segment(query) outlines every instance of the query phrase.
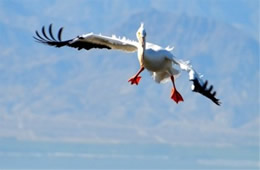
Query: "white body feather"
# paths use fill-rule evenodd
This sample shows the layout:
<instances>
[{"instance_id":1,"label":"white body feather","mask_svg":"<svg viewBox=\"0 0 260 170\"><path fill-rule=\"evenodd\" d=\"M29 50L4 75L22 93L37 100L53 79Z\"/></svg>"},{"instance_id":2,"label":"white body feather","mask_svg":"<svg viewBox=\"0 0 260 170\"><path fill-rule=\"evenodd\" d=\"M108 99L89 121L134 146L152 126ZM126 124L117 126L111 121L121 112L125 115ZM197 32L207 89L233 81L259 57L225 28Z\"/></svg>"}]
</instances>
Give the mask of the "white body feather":
<instances>
[{"instance_id":1,"label":"white body feather","mask_svg":"<svg viewBox=\"0 0 260 170\"><path fill-rule=\"evenodd\" d=\"M153 78L156 82L160 83L167 82L172 74L176 79L181 72L175 68L174 69L174 65L178 65L183 70L188 72L191 81L195 77L200 79L201 84L204 82L200 78L196 72L188 62L184 62L175 58L171 52L175 48L166 47L165 49L157 45L147 42L144 54L144 59L142 63L147 70L150 71ZM74 39L71 43L74 43L78 41L95 43L98 44L106 45L113 49L117 50L121 50L127 52L137 52L142 49L137 41L133 41L125 38L119 38L114 35L110 37L106 36L91 33L87 34L84 34ZM141 62L140 53L138 57L140 64Z\"/></svg>"}]
</instances>

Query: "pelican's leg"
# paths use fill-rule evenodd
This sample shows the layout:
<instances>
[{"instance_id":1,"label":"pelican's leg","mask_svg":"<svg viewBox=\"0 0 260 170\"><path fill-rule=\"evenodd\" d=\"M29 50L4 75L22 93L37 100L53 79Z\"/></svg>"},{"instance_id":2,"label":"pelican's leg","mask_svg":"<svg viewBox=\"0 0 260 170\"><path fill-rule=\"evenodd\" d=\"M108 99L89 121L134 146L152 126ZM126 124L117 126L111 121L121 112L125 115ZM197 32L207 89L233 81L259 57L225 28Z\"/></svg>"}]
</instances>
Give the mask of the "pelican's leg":
<instances>
[{"instance_id":1,"label":"pelican's leg","mask_svg":"<svg viewBox=\"0 0 260 170\"><path fill-rule=\"evenodd\" d=\"M129 83L130 81L131 85L136 84L137 86L141 78L142 77L138 75L144 70L144 69L143 65L138 72L135 74L137 75L135 75L128 80Z\"/></svg>"},{"instance_id":2,"label":"pelican's leg","mask_svg":"<svg viewBox=\"0 0 260 170\"><path fill-rule=\"evenodd\" d=\"M177 91L174 80L174 77L175 76L171 75L171 79L173 84L173 86L171 94L171 99L172 99L177 103L183 101L184 101L180 93Z\"/></svg>"}]
</instances>

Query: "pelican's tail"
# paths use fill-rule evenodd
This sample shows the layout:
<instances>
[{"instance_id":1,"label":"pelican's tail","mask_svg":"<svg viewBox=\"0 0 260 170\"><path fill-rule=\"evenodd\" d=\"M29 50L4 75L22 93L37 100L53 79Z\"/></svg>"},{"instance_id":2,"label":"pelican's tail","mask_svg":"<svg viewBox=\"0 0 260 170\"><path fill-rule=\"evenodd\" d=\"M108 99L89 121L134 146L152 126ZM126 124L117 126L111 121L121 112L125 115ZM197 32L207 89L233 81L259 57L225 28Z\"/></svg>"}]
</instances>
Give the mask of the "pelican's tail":
<instances>
[{"instance_id":1,"label":"pelican's tail","mask_svg":"<svg viewBox=\"0 0 260 170\"><path fill-rule=\"evenodd\" d=\"M170 81L170 77L171 75L167 72L151 72L151 74L154 80L158 83L166 83L166 82ZM171 71L175 78L177 78L179 75L180 73L181 72L175 69L173 67Z\"/></svg>"},{"instance_id":2,"label":"pelican's tail","mask_svg":"<svg viewBox=\"0 0 260 170\"><path fill-rule=\"evenodd\" d=\"M152 76L154 80L158 83L165 83L169 81L170 79L170 75L166 72L152 72Z\"/></svg>"}]
</instances>

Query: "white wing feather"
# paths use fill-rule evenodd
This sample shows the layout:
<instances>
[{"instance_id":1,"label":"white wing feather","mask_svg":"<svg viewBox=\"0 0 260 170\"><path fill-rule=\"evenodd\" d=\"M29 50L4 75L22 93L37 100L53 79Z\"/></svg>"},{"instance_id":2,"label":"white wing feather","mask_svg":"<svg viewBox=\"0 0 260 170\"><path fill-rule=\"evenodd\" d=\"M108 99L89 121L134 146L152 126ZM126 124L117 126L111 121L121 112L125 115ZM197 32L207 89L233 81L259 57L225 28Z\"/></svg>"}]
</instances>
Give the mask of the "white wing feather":
<instances>
[{"instance_id":1,"label":"white wing feather","mask_svg":"<svg viewBox=\"0 0 260 170\"><path fill-rule=\"evenodd\" d=\"M195 71L190 63L190 61L186 61L174 59L177 64L179 65L181 69L188 72L189 76L189 80L193 80L197 79L199 82L201 86L205 83L204 82L202 78L204 76L200 74ZM194 85L192 85L191 89L194 90Z\"/></svg>"},{"instance_id":2,"label":"white wing feather","mask_svg":"<svg viewBox=\"0 0 260 170\"><path fill-rule=\"evenodd\" d=\"M192 66L189 61L185 61L187 62L180 60L176 60L176 58L174 62L175 62L179 65L181 69L188 72L189 76L189 80L193 82L193 83L191 86L191 88L193 92L197 92L207 97L212 100L215 104L219 105L222 103L214 96L216 95L216 91L212 91L213 89L213 85L210 85L208 89L207 87L208 83L207 79L205 82L202 78L203 76L195 71L192 67Z\"/></svg>"},{"instance_id":3,"label":"white wing feather","mask_svg":"<svg viewBox=\"0 0 260 170\"><path fill-rule=\"evenodd\" d=\"M80 36L73 40L73 42L78 41L93 43L103 45L109 46L112 49L120 50L128 52L133 52L137 51L138 46L138 42L127 39L125 37L121 38L118 38L114 35L113 35L110 37L101 35L97 35L92 33L88 34L84 34Z\"/></svg>"},{"instance_id":4,"label":"white wing feather","mask_svg":"<svg viewBox=\"0 0 260 170\"><path fill-rule=\"evenodd\" d=\"M46 34L44 25L42 28L42 32L41 36L36 30L36 36L34 36L34 39L38 42L52 46L59 47L67 46L71 47L76 48L79 50L83 49L88 50L95 48L104 49L110 49L121 50L127 52L133 52L137 51L138 47L138 42L129 40L124 37L122 38L117 38L114 34L110 37L101 35L102 34L98 35L91 33L81 35L69 40L65 40L65 41L61 40L61 37L63 29L64 28L60 28L58 34L57 39L53 36L52 31L52 24L50 24L48 31L49 31L49 35Z\"/></svg>"}]
</instances>

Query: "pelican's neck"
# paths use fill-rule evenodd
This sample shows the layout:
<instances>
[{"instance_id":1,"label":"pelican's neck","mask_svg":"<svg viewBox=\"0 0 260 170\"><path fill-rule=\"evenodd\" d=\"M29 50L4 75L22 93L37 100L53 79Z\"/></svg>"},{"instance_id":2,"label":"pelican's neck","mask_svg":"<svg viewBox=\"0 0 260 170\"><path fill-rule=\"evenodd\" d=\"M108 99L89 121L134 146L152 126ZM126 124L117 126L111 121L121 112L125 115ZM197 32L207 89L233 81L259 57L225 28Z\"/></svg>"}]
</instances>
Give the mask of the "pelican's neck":
<instances>
[{"instance_id":1,"label":"pelican's neck","mask_svg":"<svg viewBox=\"0 0 260 170\"><path fill-rule=\"evenodd\" d=\"M145 36L144 38L140 38L139 41L139 49L138 47L139 53L140 51L143 55L144 54L146 45L146 43Z\"/></svg>"},{"instance_id":2,"label":"pelican's neck","mask_svg":"<svg viewBox=\"0 0 260 170\"><path fill-rule=\"evenodd\" d=\"M139 62L142 67L143 65L145 52L146 42L145 43L145 38L141 38L143 39L139 39L138 55Z\"/></svg>"}]
</instances>

